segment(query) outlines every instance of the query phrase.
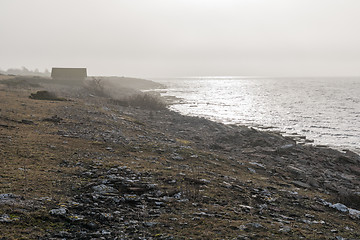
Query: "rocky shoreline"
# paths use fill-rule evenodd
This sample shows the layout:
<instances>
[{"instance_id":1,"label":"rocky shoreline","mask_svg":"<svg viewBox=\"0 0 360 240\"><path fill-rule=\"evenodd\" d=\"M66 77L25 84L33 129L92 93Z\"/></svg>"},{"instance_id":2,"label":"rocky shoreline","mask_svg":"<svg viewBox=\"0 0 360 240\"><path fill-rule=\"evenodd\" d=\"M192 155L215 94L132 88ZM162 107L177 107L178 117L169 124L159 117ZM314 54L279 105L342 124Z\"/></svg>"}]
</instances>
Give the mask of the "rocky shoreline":
<instances>
[{"instance_id":1,"label":"rocky shoreline","mask_svg":"<svg viewBox=\"0 0 360 240\"><path fill-rule=\"evenodd\" d=\"M149 110L138 107L121 106L105 97L96 97L82 94L63 96L71 101L36 100L27 98L35 89L26 90L22 89L10 90L5 88L0 91L1 104L0 119L0 141L2 164L0 175L1 190L0 195L0 239L211 239L360 239L360 157L355 153L298 144L292 139L272 132L260 131L244 126L225 125L201 118L185 116L169 110Z\"/></svg>"}]
</instances>

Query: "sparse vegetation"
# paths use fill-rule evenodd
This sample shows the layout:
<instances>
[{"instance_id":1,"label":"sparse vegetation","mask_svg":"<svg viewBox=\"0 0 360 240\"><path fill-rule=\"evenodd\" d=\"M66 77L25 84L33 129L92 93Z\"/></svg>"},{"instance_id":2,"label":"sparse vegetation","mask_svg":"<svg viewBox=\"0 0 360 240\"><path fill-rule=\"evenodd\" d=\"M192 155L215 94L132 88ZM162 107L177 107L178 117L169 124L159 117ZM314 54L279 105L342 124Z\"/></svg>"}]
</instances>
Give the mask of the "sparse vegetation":
<instances>
[{"instance_id":1,"label":"sparse vegetation","mask_svg":"<svg viewBox=\"0 0 360 240\"><path fill-rule=\"evenodd\" d=\"M167 109L167 106L165 102L159 97L154 95L143 93L139 93L126 98L117 100L113 99L110 102L113 104L129 107L137 107L142 109L151 110L163 110Z\"/></svg>"},{"instance_id":2,"label":"sparse vegetation","mask_svg":"<svg viewBox=\"0 0 360 240\"><path fill-rule=\"evenodd\" d=\"M9 239L86 239L97 238L112 239L116 238L131 239L330 239L339 236L348 239L359 239L358 218L324 205L320 199L333 203L340 202L357 210L359 199L352 191L342 193L337 197L319 181L317 187L293 185L294 179L298 179L300 169L294 168L290 171L285 171L290 161L306 165L302 162L309 158L309 163L318 162L317 170L328 169L336 173L331 178L324 175L326 181L346 188L350 182L345 179L339 181L336 177L342 171L325 163L335 157L330 150L298 146L286 151L276 151L277 142L272 141L272 147L259 147L251 140L260 138L273 139L273 135L243 129L232 141L226 141L237 131L235 126L229 127L202 119L188 117L169 111L150 112L133 108L147 107L152 98L142 95L121 101L87 96L70 102L32 101L28 99L30 91L11 91L1 94L0 137L0 193L0 238ZM348 167L356 177L357 165L352 162L357 158L349 158ZM108 102L130 107L123 111ZM223 146L218 149L209 148L215 141ZM67 212L63 215L51 213L62 208ZM357 178L353 178L353 182L358 183Z\"/></svg>"},{"instance_id":3,"label":"sparse vegetation","mask_svg":"<svg viewBox=\"0 0 360 240\"><path fill-rule=\"evenodd\" d=\"M87 81L85 85L85 89L91 94L95 96L101 97L105 97L110 98L110 102L113 104L128 107L135 107L143 109L152 110L165 110L167 107L166 103L162 100L160 96L155 96L157 95L147 93L143 93L138 91L136 93L127 93L124 98L120 96L124 93L124 89L116 89L116 86L113 86L113 89L109 89L112 87L106 87L105 80L98 78L92 78L91 80ZM130 92L132 91L129 89Z\"/></svg>"},{"instance_id":4,"label":"sparse vegetation","mask_svg":"<svg viewBox=\"0 0 360 240\"><path fill-rule=\"evenodd\" d=\"M91 94L100 97L109 97L109 95L106 90L105 87L104 82L102 79L98 78L92 78L92 79L85 82L85 86L84 86L87 91Z\"/></svg>"}]
</instances>

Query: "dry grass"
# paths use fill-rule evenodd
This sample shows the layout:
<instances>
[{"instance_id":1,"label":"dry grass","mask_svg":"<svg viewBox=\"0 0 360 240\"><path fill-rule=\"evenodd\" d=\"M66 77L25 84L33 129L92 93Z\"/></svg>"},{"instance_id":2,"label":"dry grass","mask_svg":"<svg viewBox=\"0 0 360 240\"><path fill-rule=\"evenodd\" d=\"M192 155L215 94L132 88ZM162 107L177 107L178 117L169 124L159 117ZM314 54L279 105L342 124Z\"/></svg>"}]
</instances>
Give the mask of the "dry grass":
<instances>
[{"instance_id":1,"label":"dry grass","mask_svg":"<svg viewBox=\"0 0 360 240\"><path fill-rule=\"evenodd\" d=\"M71 158L70 146L64 143L60 136L52 134L57 130L54 124L42 121L42 119L51 115L52 109L55 104L49 101L39 104L33 100L27 100L23 97L29 93L25 92L17 92L14 96L10 96L0 99L4 104L0 110L7 115L6 119L0 117L0 121L5 125L12 126L15 128L3 128L0 137L0 144L4 150L0 152L2 161L2 166L1 173L3 181L1 181L1 193L11 192L17 194L22 194L31 195L32 197L57 196L57 184L65 184L64 175L71 175L74 169L66 169L67 173L58 166L62 160ZM35 124L24 124L20 122L25 119ZM63 192L59 196L63 197ZM33 102L28 105L29 101ZM57 148L55 151L53 147Z\"/></svg>"},{"instance_id":2,"label":"dry grass","mask_svg":"<svg viewBox=\"0 0 360 240\"><path fill-rule=\"evenodd\" d=\"M1 75L0 76L0 80L2 80L13 79L14 77L15 76Z\"/></svg>"}]
</instances>

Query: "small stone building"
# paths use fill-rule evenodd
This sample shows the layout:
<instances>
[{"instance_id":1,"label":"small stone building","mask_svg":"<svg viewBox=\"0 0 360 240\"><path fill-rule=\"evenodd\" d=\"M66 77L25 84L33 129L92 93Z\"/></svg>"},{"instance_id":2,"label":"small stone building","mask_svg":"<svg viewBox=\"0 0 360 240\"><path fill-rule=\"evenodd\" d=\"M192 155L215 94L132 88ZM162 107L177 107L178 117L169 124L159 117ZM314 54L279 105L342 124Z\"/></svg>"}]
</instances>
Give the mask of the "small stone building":
<instances>
[{"instance_id":1,"label":"small stone building","mask_svg":"<svg viewBox=\"0 0 360 240\"><path fill-rule=\"evenodd\" d=\"M87 69L85 68L52 68L51 76L53 80L60 82L71 84L80 84L84 81L87 76Z\"/></svg>"}]
</instances>

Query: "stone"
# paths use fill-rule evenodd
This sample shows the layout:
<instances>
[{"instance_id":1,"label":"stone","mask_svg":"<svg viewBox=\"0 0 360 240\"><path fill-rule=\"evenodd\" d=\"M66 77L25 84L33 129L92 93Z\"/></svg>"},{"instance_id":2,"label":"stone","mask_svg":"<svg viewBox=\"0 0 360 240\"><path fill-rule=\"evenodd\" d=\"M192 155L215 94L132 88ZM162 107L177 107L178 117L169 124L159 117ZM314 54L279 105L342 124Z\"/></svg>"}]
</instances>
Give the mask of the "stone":
<instances>
[{"instance_id":1,"label":"stone","mask_svg":"<svg viewBox=\"0 0 360 240\"><path fill-rule=\"evenodd\" d=\"M185 159L181 156L179 155L176 155L172 156L172 159L176 161L182 161Z\"/></svg>"},{"instance_id":2,"label":"stone","mask_svg":"<svg viewBox=\"0 0 360 240\"><path fill-rule=\"evenodd\" d=\"M307 182L310 186L317 188L320 186L318 182L318 181L311 177L310 177Z\"/></svg>"},{"instance_id":3,"label":"stone","mask_svg":"<svg viewBox=\"0 0 360 240\"><path fill-rule=\"evenodd\" d=\"M278 149L285 150L295 147L294 146L296 145L292 144L287 144L280 146L280 148Z\"/></svg>"},{"instance_id":4,"label":"stone","mask_svg":"<svg viewBox=\"0 0 360 240\"><path fill-rule=\"evenodd\" d=\"M113 214L109 213L101 213L100 216L101 219L106 220L112 220L114 218Z\"/></svg>"},{"instance_id":5,"label":"stone","mask_svg":"<svg viewBox=\"0 0 360 240\"><path fill-rule=\"evenodd\" d=\"M339 211L344 212L348 212L349 210L345 205L340 203L335 203L337 204L334 204L330 207L334 208Z\"/></svg>"},{"instance_id":6,"label":"stone","mask_svg":"<svg viewBox=\"0 0 360 240\"><path fill-rule=\"evenodd\" d=\"M0 215L0 222L4 222L7 223L12 221L10 217L8 216L10 215L4 214L2 215Z\"/></svg>"},{"instance_id":7,"label":"stone","mask_svg":"<svg viewBox=\"0 0 360 240\"><path fill-rule=\"evenodd\" d=\"M70 215L68 218L69 220L74 221L79 221L84 220L84 216L75 214L74 215Z\"/></svg>"},{"instance_id":8,"label":"stone","mask_svg":"<svg viewBox=\"0 0 360 240\"><path fill-rule=\"evenodd\" d=\"M145 222L142 224L146 227L153 227L157 225L159 223L155 222Z\"/></svg>"},{"instance_id":9,"label":"stone","mask_svg":"<svg viewBox=\"0 0 360 240\"><path fill-rule=\"evenodd\" d=\"M155 205L158 206L162 206L164 203L163 202L155 201Z\"/></svg>"},{"instance_id":10,"label":"stone","mask_svg":"<svg viewBox=\"0 0 360 240\"><path fill-rule=\"evenodd\" d=\"M98 229L99 228L98 224L97 224L93 222L87 222L89 223L85 223L84 226L89 229L94 230Z\"/></svg>"},{"instance_id":11,"label":"stone","mask_svg":"<svg viewBox=\"0 0 360 240\"><path fill-rule=\"evenodd\" d=\"M337 161L343 164L347 164L351 163L352 164L356 164L357 162L356 160L347 156L341 155L340 155L337 160L339 160Z\"/></svg>"},{"instance_id":12,"label":"stone","mask_svg":"<svg viewBox=\"0 0 360 240\"><path fill-rule=\"evenodd\" d=\"M117 193L118 191L118 190L110 186L104 185L106 184L100 184L102 185L98 185L91 188L95 191L94 192L101 194L113 193Z\"/></svg>"},{"instance_id":13,"label":"stone","mask_svg":"<svg viewBox=\"0 0 360 240\"><path fill-rule=\"evenodd\" d=\"M264 165L257 162L250 162L248 163L258 168L266 169L266 167Z\"/></svg>"},{"instance_id":14,"label":"stone","mask_svg":"<svg viewBox=\"0 0 360 240\"><path fill-rule=\"evenodd\" d=\"M360 219L360 211L355 209L350 208L348 209L350 216L354 217L358 219Z\"/></svg>"},{"instance_id":15,"label":"stone","mask_svg":"<svg viewBox=\"0 0 360 240\"><path fill-rule=\"evenodd\" d=\"M308 184L300 181L294 181L292 182L295 186L299 187L304 188L310 188L312 187Z\"/></svg>"},{"instance_id":16,"label":"stone","mask_svg":"<svg viewBox=\"0 0 360 240\"><path fill-rule=\"evenodd\" d=\"M10 193L3 193L5 194L0 194L0 202L3 201L12 201L17 199L21 197L20 196Z\"/></svg>"},{"instance_id":17,"label":"stone","mask_svg":"<svg viewBox=\"0 0 360 240\"><path fill-rule=\"evenodd\" d=\"M111 235L111 232L107 230L102 230L101 233L101 235Z\"/></svg>"},{"instance_id":18,"label":"stone","mask_svg":"<svg viewBox=\"0 0 360 240\"><path fill-rule=\"evenodd\" d=\"M304 173L304 171L294 166L291 165L286 168L292 173L296 175L303 175Z\"/></svg>"},{"instance_id":19,"label":"stone","mask_svg":"<svg viewBox=\"0 0 360 240\"><path fill-rule=\"evenodd\" d=\"M346 239L341 236L336 236L335 239L338 240L344 240Z\"/></svg>"},{"instance_id":20,"label":"stone","mask_svg":"<svg viewBox=\"0 0 360 240\"><path fill-rule=\"evenodd\" d=\"M200 182L206 184L210 183L210 180L204 179L200 179Z\"/></svg>"},{"instance_id":21,"label":"stone","mask_svg":"<svg viewBox=\"0 0 360 240\"><path fill-rule=\"evenodd\" d=\"M64 216L67 212L68 211L64 208L60 208L56 209L53 209L48 212L52 215L60 216Z\"/></svg>"},{"instance_id":22,"label":"stone","mask_svg":"<svg viewBox=\"0 0 360 240\"><path fill-rule=\"evenodd\" d=\"M265 229L265 228L262 224L256 223L249 223L245 225L249 228L260 229Z\"/></svg>"},{"instance_id":23,"label":"stone","mask_svg":"<svg viewBox=\"0 0 360 240\"><path fill-rule=\"evenodd\" d=\"M123 196L125 200L125 201L130 202L135 202L140 201L140 197L138 195L134 194L124 194L124 196Z\"/></svg>"},{"instance_id":24,"label":"stone","mask_svg":"<svg viewBox=\"0 0 360 240\"><path fill-rule=\"evenodd\" d=\"M292 228L288 226L284 226L280 228L279 231L280 232L287 233L291 231L292 229Z\"/></svg>"}]
</instances>

